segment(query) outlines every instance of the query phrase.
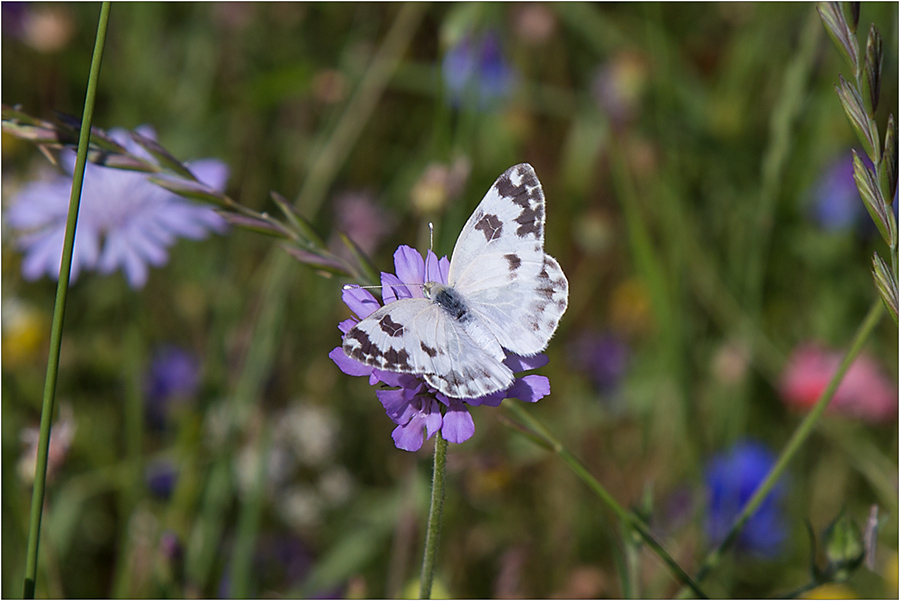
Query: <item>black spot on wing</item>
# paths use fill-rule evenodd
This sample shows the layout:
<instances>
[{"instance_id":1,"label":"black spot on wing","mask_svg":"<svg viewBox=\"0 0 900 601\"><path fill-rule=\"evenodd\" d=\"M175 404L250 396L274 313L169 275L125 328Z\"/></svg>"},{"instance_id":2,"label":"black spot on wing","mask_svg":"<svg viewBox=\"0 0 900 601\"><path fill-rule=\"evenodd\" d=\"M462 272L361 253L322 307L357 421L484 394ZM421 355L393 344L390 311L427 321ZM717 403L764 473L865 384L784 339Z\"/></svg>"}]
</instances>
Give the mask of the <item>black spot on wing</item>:
<instances>
[{"instance_id":1,"label":"black spot on wing","mask_svg":"<svg viewBox=\"0 0 900 601\"><path fill-rule=\"evenodd\" d=\"M513 220L520 225L515 232L521 238L531 235L542 239L544 218L543 205L543 195L540 184L533 170L524 164L520 164L511 168L499 177L495 185L498 192L501 196L520 208L522 212Z\"/></svg>"},{"instance_id":2,"label":"black spot on wing","mask_svg":"<svg viewBox=\"0 0 900 601\"><path fill-rule=\"evenodd\" d=\"M420 342L420 348L430 357L434 358L438 354L438 350L429 346L423 342Z\"/></svg>"},{"instance_id":3,"label":"black spot on wing","mask_svg":"<svg viewBox=\"0 0 900 601\"><path fill-rule=\"evenodd\" d=\"M403 325L393 321L389 315L385 314L378 322L382 331L392 337L402 336L403 332Z\"/></svg>"},{"instance_id":4,"label":"black spot on wing","mask_svg":"<svg viewBox=\"0 0 900 601\"><path fill-rule=\"evenodd\" d=\"M534 208L528 207L523 207L521 214L514 220L519 226L516 232L519 237L522 238L528 235L533 235L539 238L543 235L543 208L540 204L536 204Z\"/></svg>"},{"instance_id":5,"label":"black spot on wing","mask_svg":"<svg viewBox=\"0 0 900 601\"><path fill-rule=\"evenodd\" d=\"M522 262L520 258L516 253L510 253L503 256L508 261L509 265L509 271L515 271L521 266Z\"/></svg>"},{"instance_id":6,"label":"black spot on wing","mask_svg":"<svg viewBox=\"0 0 900 601\"><path fill-rule=\"evenodd\" d=\"M517 205L524 208L538 202L540 191L540 184L533 170L523 164L512 167L499 177L495 184L500 195ZM513 180L514 173L519 183L515 184Z\"/></svg>"},{"instance_id":7,"label":"black spot on wing","mask_svg":"<svg viewBox=\"0 0 900 601\"><path fill-rule=\"evenodd\" d=\"M475 223L475 229L481 231L488 242L499 238L502 233L502 223L496 215L492 214L485 214Z\"/></svg>"},{"instance_id":8,"label":"black spot on wing","mask_svg":"<svg viewBox=\"0 0 900 601\"><path fill-rule=\"evenodd\" d=\"M409 372L413 370L409 362L409 353L404 349L398 349L390 348L384 352L375 345L367 333L358 328L353 328L346 335L342 346L346 354L350 357L365 364L392 371Z\"/></svg>"}]
</instances>

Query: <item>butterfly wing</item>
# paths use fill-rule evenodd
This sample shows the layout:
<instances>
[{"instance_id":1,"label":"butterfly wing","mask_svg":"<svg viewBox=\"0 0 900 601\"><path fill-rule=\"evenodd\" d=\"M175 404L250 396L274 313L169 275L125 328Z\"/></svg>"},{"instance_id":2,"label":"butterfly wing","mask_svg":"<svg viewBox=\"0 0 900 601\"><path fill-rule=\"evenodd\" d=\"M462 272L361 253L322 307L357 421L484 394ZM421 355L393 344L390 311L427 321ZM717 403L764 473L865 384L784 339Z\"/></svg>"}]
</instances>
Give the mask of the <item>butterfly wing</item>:
<instances>
[{"instance_id":1,"label":"butterfly wing","mask_svg":"<svg viewBox=\"0 0 900 601\"><path fill-rule=\"evenodd\" d=\"M513 372L502 362L502 354L493 354L476 342L462 325L431 300L412 298L391 302L361 321L346 334L343 341L343 350L349 357L378 369L424 376L427 382L447 396L457 398L476 398L510 387L514 380Z\"/></svg>"},{"instance_id":2,"label":"butterfly wing","mask_svg":"<svg viewBox=\"0 0 900 601\"><path fill-rule=\"evenodd\" d=\"M567 307L568 291L567 281L558 263L544 252L545 201L541 185L532 167L524 163L510 168L498 178L462 229L451 258L449 282L465 300L466 305L478 318L503 347L517 354L528 356L538 353L546 347Z\"/></svg>"}]
</instances>

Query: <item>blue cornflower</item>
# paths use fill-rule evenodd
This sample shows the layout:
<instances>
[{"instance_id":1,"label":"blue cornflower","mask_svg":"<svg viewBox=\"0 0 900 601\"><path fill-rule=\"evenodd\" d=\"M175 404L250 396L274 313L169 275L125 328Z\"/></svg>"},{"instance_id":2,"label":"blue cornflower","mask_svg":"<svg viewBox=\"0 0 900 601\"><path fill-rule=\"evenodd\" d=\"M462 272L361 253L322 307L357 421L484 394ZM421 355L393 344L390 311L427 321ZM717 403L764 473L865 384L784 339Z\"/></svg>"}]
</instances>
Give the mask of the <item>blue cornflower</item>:
<instances>
[{"instance_id":1,"label":"blue cornflower","mask_svg":"<svg viewBox=\"0 0 900 601\"><path fill-rule=\"evenodd\" d=\"M449 49L444 58L442 65L443 78L453 104L458 107L470 95L477 100L477 108L484 109L497 100L505 99L511 93L515 80L515 73L503 56L499 37L492 31L480 36L467 35Z\"/></svg>"},{"instance_id":2,"label":"blue cornflower","mask_svg":"<svg viewBox=\"0 0 900 601\"><path fill-rule=\"evenodd\" d=\"M418 376L375 369L348 357L339 345L328 355L345 374L356 376L368 376L370 385L381 383L393 388L376 390L376 395L383 405L387 414L397 425L392 434L396 447L404 450L413 451L419 450L425 441L439 431L448 442L462 443L474 434L474 423L467 407L484 405L496 407L506 398L517 398L526 402L535 402L550 393L549 379L539 375L528 375L517 379L509 389L474 399L448 397L434 389ZM422 282L432 281L446 285L449 271L449 262L446 256L440 259L429 249L426 261L419 252L409 246L400 246L394 254L396 274L382 273L383 297L386 304L400 298L423 297ZM357 317L339 323L339 328L344 335L360 321L382 306L372 294L361 288L350 288L343 291L342 299ZM540 354L530 358L509 354L504 362L514 373L539 368L549 363L546 355Z\"/></svg>"},{"instance_id":3,"label":"blue cornflower","mask_svg":"<svg viewBox=\"0 0 900 601\"><path fill-rule=\"evenodd\" d=\"M759 442L745 440L736 444L726 453L715 456L708 463L704 473L707 492L708 511L706 525L707 535L716 544L723 540L738 514L776 462L776 455ZM778 554L785 539L786 531L781 507L786 494L786 488L783 482L779 482L773 488L754 515L748 520L737 541L738 548L765 557L771 557Z\"/></svg>"},{"instance_id":4,"label":"blue cornflower","mask_svg":"<svg viewBox=\"0 0 900 601\"><path fill-rule=\"evenodd\" d=\"M95 269L108 274L121 267L133 289L143 288L148 278L148 265L161 266L168 260L167 249L180 237L202 239L211 231L224 232L226 221L210 207L184 199L150 182L146 173L112 168L89 163L86 167L72 263L71 280L75 280L81 270ZM12 199L11 205L4 213L5 222L19 232L18 245L25 253L22 270L25 279L34 280L45 274L58 280L72 180L71 176L61 174L49 180L30 183ZM217 160L205 159L189 163L188 167L204 185L219 191L223 190L228 174L228 166ZM150 161L155 160L122 129L112 129L108 135L130 153ZM73 173L75 152L67 149L60 155L60 163L68 174ZM152 128L142 127L135 130L143 136L155 140Z\"/></svg>"},{"instance_id":5,"label":"blue cornflower","mask_svg":"<svg viewBox=\"0 0 900 601\"><path fill-rule=\"evenodd\" d=\"M156 351L144 379L144 391L146 399L146 413L149 425L159 428L164 427L171 403L191 399L196 393L200 383L200 363L195 355L181 348L170 345L163 345Z\"/></svg>"}]
</instances>

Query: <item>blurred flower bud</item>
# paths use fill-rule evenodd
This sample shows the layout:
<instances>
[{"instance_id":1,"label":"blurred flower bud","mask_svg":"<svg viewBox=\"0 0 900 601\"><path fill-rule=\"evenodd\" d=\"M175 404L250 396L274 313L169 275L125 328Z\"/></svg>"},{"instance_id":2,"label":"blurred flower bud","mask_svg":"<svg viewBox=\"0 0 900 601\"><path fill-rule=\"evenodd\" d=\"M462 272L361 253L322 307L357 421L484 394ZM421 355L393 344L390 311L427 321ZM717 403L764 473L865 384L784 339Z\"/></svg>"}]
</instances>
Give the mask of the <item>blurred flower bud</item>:
<instances>
[{"instance_id":1,"label":"blurred flower bud","mask_svg":"<svg viewBox=\"0 0 900 601\"><path fill-rule=\"evenodd\" d=\"M862 564L865 557L865 547L862 534L856 523L842 512L823 532L822 548L826 561L824 570L819 571L820 578L826 582L845 582Z\"/></svg>"},{"instance_id":2,"label":"blurred flower bud","mask_svg":"<svg viewBox=\"0 0 900 601\"><path fill-rule=\"evenodd\" d=\"M471 168L470 162L465 157L459 157L452 164L430 163L425 170L410 192L411 200L414 210L420 214L428 214L441 211L449 201L459 196L468 180Z\"/></svg>"},{"instance_id":3,"label":"blurred flower bud","mask_svg":"<svg viewBox=\"0 0 900 601\"><path fill-rule=\"evenodd\" d=\"M3 367L11 369L25 365L37 357L46 346L46 319L36 308L16 298L7 298L2 301L2 357Z\"/></svg>"},{"instance_id":4,"label":"blurred flower bud","mask_svg":"<svg viewBox=\"0 0 900 601\"><path fill-rule=\"evenodd\" d=\"M556 31L557 25L555 15L545 4L537 3L524 3L516 8L513 16L515 29L523 42L533 46L540 46L550 39Z\"/></svg>"}]
</instances>

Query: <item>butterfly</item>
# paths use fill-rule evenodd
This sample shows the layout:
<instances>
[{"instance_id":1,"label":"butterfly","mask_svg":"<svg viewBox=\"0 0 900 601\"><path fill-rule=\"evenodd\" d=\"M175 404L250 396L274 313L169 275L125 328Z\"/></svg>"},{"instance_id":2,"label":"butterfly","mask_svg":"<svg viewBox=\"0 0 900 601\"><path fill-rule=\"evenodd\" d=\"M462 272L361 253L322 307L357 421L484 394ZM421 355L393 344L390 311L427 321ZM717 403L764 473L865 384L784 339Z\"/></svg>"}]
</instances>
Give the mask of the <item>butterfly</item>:
<instances>
[{"instance_id":1,"label":"butterfly","mask_svg":"<svg viewBox=\"0 0 900 601\"><path fill-rule=\"evenodd\" d=\"M507 351L522 356L533 356L546 348L568 305L568 282L558 262L544 251L545 199L540 182L529 163L512 166L497 179L463 227L451 256L447 284L426 281L423 286L424 298L402 298L386 304L355 325L344 336L342 347L346 355L373 368L422 376L428 384L450 398L477 398L509 388L515 380L512 370L503 362Z\"/></svg>"}]
</instances>

